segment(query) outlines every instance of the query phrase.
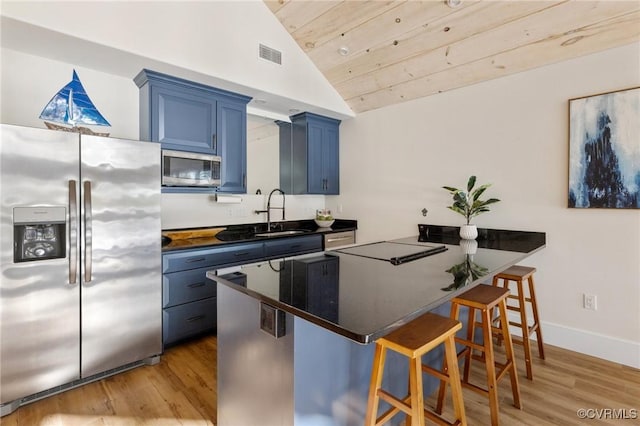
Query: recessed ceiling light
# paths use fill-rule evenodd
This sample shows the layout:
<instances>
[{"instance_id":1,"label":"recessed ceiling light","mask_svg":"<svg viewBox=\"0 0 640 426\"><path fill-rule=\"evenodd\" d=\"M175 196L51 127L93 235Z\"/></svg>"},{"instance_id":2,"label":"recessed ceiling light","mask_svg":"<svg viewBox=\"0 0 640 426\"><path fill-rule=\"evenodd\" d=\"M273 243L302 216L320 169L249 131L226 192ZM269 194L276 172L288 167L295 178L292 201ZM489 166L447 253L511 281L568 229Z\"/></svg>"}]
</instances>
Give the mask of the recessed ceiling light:
<instances>
[{"instance_id":1,"label":"recessed ceiling light","mask_svg":"<svg viewBox=\"0 0 640 426\"><path fill-rule=\"evenodd\" d=\"M459 7L462 3L462 0L446 0L445 2L447 6L448 6L451 8L455 8Z\"/></svg>"},{"instance_id":2,"label":"recessed ceiling light","mask_svg":"<svg viewBox=\"0 0 640 426\"><path fill-rule=\"evenodd\" d=\"M259 104L266 104L267 102L266 100L258 98L257 98L253 100L254 103Z\"/></svg>"},{"instance_id":3,"label":"recessed ceiling light","mask_svg":"<svg viewBox=\"0 0 640 426\"><path fill-rule=\"evenodd\" d=\"M289 113L292 114L294 114L300 112L300 110L295 108L291 108L290 110L289 108Z\"/></svg>"},{"instance_id":4,"label":"recessed ceiling light","mask_svg":"<svg viewBox=\"0 0 640 426\"><path fill-rule=\"evenodd\" d=\"M343 46L338 49L338 53L342 56L347 56L350 52L349 48L347 46Z\"/></svg>"}]
</instances>

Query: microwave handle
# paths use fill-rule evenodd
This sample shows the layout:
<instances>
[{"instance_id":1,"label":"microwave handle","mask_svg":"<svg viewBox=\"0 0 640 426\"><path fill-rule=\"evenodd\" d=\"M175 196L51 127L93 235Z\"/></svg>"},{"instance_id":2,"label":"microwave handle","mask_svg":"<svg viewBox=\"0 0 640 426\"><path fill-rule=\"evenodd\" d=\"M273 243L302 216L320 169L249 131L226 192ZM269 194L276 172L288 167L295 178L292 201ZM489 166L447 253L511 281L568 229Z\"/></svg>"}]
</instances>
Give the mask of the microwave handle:
<instances>
[{"instance_id":1,"label":"microwave handle","mask_svg":"<svg viewBox=\"0 0 640 426\"><path fill-rule=\"evenodd\" d=\"M212 134L212 146L213 152L217 154L217 136L214 132L214 134Z\"/></svg>"}]
</instances>

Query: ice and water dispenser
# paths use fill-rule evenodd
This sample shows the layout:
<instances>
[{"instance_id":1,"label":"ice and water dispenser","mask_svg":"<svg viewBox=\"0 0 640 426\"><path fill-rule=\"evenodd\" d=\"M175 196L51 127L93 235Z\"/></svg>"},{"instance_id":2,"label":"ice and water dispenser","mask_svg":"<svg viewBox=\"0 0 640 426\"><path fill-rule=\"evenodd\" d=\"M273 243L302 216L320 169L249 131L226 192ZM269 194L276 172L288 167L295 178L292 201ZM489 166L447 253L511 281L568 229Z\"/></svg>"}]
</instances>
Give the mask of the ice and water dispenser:
<instances>
[{"instance_id":1,"label":"ice and water dispenser","mask_svg":"<svg viewBox=\"0 0 640 426\"><path fill-rule=\"evenodd\" d=\"M64 258L66 254L65 240L66 208L61 206L52 207L14 207L13 212L14 242L14 263L60 258Z\"/></svg>"}]
</instances>

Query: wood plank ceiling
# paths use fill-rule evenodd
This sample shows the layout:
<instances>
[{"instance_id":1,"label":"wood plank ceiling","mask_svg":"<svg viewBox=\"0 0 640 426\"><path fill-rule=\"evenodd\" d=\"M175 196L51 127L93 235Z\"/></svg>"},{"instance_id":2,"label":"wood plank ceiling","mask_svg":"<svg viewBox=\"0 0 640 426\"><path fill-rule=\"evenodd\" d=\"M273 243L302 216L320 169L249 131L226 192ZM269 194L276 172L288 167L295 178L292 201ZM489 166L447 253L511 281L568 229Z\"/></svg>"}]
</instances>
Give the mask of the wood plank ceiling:
<instances>
[{"instance_id":1,"label":"wood plank ceiling","mask_svg":"<svg viewBox=\"0 0 640 426\"><path fill-rule=\"evenodd\" d=\"M573 0L542 0L534 1L506 0L462 1L458 7L449 7L445 0L415 1L348 0L344 1L264 0L268 7L354 111L358 113L434 94L576 57L640 41L640 0L608 1Z\"/></svg>"}]
</instances>

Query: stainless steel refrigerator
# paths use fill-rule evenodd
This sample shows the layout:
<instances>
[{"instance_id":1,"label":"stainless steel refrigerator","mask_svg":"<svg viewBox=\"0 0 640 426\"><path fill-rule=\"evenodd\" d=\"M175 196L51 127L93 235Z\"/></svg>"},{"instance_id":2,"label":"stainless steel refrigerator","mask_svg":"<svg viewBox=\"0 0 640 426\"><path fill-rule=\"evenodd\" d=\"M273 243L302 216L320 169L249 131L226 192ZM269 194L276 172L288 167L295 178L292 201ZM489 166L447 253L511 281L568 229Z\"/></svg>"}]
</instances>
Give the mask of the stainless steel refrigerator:
<instances>
[{"instance_id":1,"label":"stainless steel refrigerator","mask_svg":"<svg viewBox=\"0 0 640 426\"><path fill-rule=\"evenodd\" d=\"M8 414L22 404L139 364L157 362L162 351L161 330L161 252L160 191L160 147L158 143L124 140L2 124L0 128L0 241L0 415Z\"/></svg>"}]
</instances>

